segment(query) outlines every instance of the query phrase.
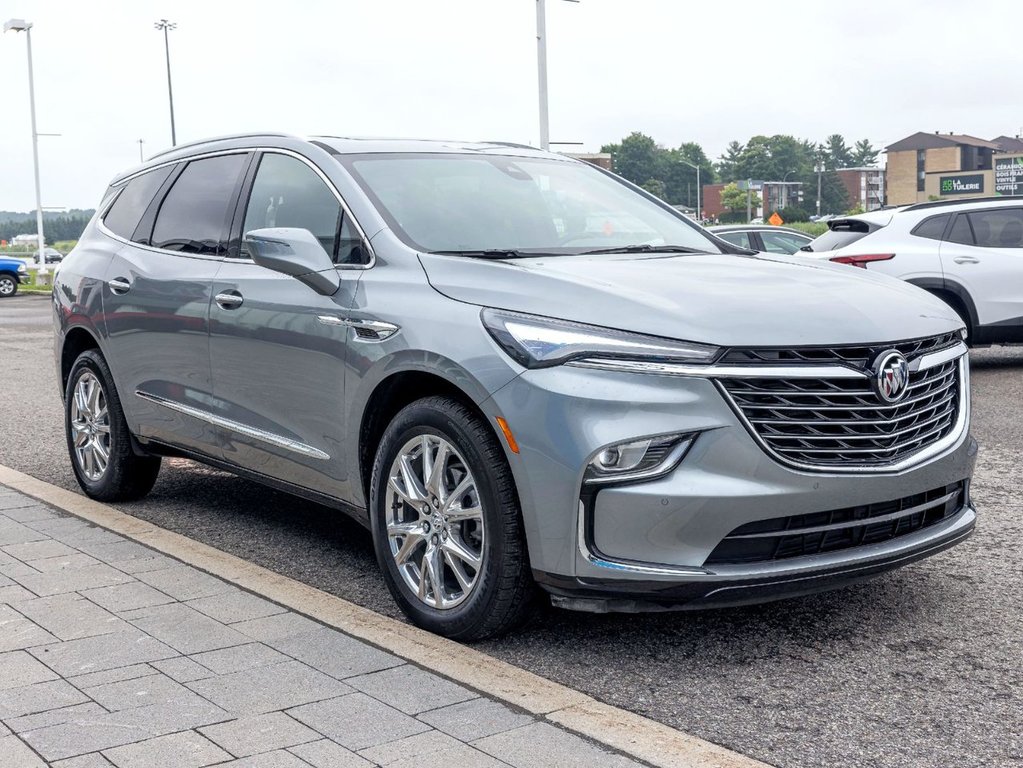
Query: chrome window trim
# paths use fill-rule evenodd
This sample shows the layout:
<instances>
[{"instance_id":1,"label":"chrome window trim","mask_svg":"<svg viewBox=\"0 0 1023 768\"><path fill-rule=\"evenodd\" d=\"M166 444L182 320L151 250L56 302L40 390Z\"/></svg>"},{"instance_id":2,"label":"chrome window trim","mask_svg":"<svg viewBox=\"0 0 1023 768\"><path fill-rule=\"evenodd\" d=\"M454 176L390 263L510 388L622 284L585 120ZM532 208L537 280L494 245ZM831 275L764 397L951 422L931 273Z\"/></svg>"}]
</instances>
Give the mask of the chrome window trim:
<instances>
[{"instance_id":1,"label":"chrome window trim","mask_svg":"<svg viewBox=\"0 0 1023 768\"><path fill-rule=\"evenodd\" d=\"M338 201L346 217L352 221L370 256L368 264L352 265L335 265L335 269L361 271L371 269L376 263L376 255L369 238L361 225L334 184L312 160L297 152L283 148L261 146L255 147L226 149L190 155L167 161L145 168L111 185L115 189L120 189L134 178L170 165L232 154L243 154L259 152L280 154L292 157L304 163L312 169L328 187ZM231 258L224 256L207 256L200 254L191 254L140 244L117 235L107 228L103 220L113 202L120 195L113 195L98 217L97 225L103 233L122 243L165 255L207 258L230 261L232 263L255 263L251 258Z\"/></svg>"},{"instance_id":2,"label":"chrome window trim","mask_svg":"<svg viewBox=\"0 0 1023 768\"><path fill-rule=\"evenodd\" d=\"M136 389L135 395L141 399L183 414L191 416L205 422L305 456L322 460L330 460L330 455L314 447L301 442L240 423L203 410Z\"/></svg>"},{"instance_id":3,"label":"chrome window trim","mask_svg":"<svg viewBox=\"0 0 1023 768\"><path fill-rule=\"evenodd\" d=\"M963 353L959 358L958 368L959 378L959 399L957 420L950 433L940 440L894 463L876 466L857 465L849 467L838 465L816 465L793 461L784 457L776 452L763 440L742 410L733 400L721 382L715 382L726 402L754 440L767 455L780 464L795 469L816 474L856 475L871 474L896 474L926 462L942 454L956 446L965 438L970 418L970 389L968 359Z\"/></svg>"}]
</instances>

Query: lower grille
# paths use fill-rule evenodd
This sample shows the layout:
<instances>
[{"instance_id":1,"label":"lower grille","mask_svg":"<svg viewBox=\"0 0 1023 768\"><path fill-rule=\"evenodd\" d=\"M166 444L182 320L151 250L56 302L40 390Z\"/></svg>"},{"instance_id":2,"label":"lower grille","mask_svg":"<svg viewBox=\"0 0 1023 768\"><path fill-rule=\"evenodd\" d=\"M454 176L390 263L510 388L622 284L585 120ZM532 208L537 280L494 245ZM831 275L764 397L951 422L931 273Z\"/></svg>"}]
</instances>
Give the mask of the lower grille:
<instances>
[{"instance_id":1,"label":"lower grille","mask_svg":"<svg viewBox=\"0 0 1023 768\"><path fill-rule=\"evenodd\" d=\"M891 540L939 523L957 514L965 504L966 480L895 500L822 512L775 518L749 523L737 528L724 538L705 561L705 565L742 564L780 560L848 549Z\"/></svg>"}]
</instances>

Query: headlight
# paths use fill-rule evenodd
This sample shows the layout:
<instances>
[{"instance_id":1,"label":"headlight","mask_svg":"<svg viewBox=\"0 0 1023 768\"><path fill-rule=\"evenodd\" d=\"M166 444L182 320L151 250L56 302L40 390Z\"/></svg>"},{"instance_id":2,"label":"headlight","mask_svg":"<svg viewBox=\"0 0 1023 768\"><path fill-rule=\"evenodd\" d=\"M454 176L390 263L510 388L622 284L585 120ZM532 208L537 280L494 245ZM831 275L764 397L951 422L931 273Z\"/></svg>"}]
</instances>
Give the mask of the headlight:
<instances>
[{"instance_id":1,"label":"headlight","mask_svg":"<svg viewBox=\"0 0 1023 768\"><path fill-rule=\"evenodd\" d=\"M20 273L27 273L28 271L26 265L22 262L17 268L17 272Z\"/></svg>"},{"instance_id":2,"label":"headlight","mask_svg":"<svg viewBox=\"0 0 1023 768\"><path fill-rule=\"evenodd\" d=\"M690 434L670 434L609 445L601 450L588 463L584 476L584 484L620 483L630 481L652 479L668 473L678 465L689 449L696 435Z\"/></svg>"},{"instance_id":3,"label":"headlight","mask_svg":"<svg viewBox=\"0 0 1023 768\"><path fill-rule=\"evenodd\" d=\"M494 339L515 361L528 368L539 368L553 366L576 360L591 363L603 360L621 360L639 363L710 363L720 351L716 347L627 332L601 327L488 308L481 312L482 322Z\"/></svg>"}]
</instances>

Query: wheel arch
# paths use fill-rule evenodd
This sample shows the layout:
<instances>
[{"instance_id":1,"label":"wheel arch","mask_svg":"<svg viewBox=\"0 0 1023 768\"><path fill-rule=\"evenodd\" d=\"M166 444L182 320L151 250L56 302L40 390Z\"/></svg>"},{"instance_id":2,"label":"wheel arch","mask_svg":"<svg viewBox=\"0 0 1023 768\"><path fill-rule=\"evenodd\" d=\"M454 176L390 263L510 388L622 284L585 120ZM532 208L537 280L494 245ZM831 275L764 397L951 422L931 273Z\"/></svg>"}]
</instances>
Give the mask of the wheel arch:
<instances>
[{"instance_id":1,"label":"wheel arch","mask_svg":"<svg viewBox=\"0 0 1023 768\"><path fill-rule=\"evenodd\" d=\"M958 305L965 313L970 325L969 331L972 336L980 324L976 306L967 289L954 280L934 278L914 278L907 281L941 298L954 306Z\"/></svg>"},{"instance_id":2,"label":"wheel arch","mask_svg":"<svg viewBox=\"0 0 1023 768\"><path fill-rule=\"evenodd\" d=\"M69 375L76 359L85 351L89 349L95 349L102 352L97 336L90 330L82 326L74 326L66 331L61 348L60 357L60 380L62 396L66 389Z\"/></svg>"},{"instance_id":3,"label":"wheel arch","mask_svg":"<svg viewBox=\"0 0 1023 768\"><path fill-rule=\"evenodd\" d=\"M362 409L358 432L357 463L359 489L363 495L364 504L368 507L372 469L376 451L384 432L394 417L401 409L415 401L432 396L447 396L461 403L478 415L487 425L504 450L506 445L492 418L480 404L488 398L485 392L474 397L469 390L476 390L479 384L475 381L457 383L437 372L437 368L429 369L412 367L391 372L374 386Z\"/></svg>"}]
</instances>

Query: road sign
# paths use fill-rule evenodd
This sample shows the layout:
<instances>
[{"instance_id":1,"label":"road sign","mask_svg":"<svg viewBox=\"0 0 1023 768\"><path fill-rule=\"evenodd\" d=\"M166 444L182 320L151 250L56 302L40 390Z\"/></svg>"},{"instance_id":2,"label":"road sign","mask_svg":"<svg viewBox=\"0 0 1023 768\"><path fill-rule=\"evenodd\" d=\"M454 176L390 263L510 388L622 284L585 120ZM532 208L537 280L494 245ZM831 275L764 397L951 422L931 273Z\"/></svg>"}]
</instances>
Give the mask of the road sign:
<instances>
[{"instance_id":1,"label":"road sign","mask_svg":"<svg viewBox=\"0 0 1023 768\"><path fill-rule=\"evenodd\" d=\"M774 226L780 226L785 222L776 210L769 218L767 222Z\"/></svg>"}]
</instances>

